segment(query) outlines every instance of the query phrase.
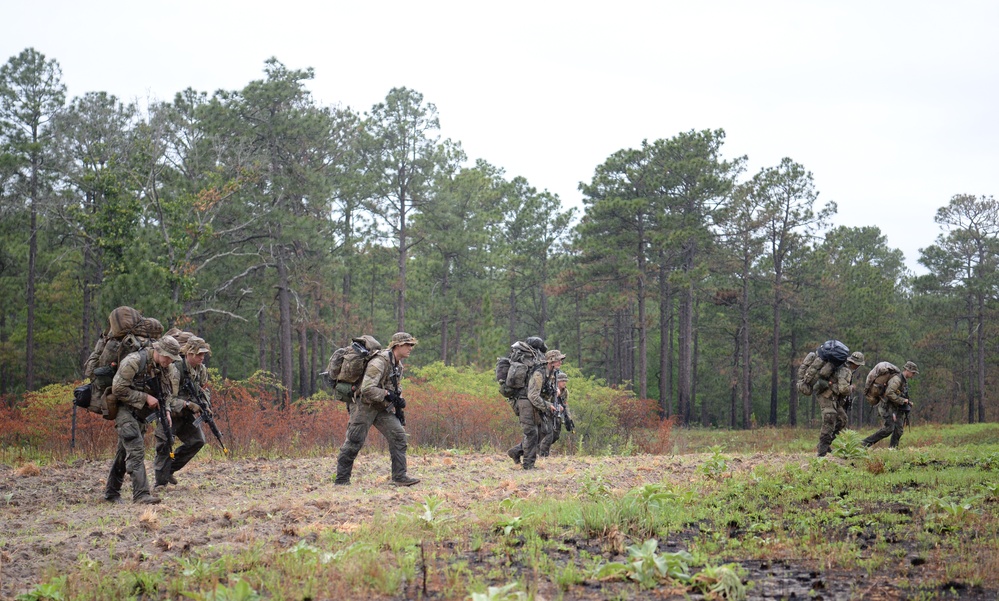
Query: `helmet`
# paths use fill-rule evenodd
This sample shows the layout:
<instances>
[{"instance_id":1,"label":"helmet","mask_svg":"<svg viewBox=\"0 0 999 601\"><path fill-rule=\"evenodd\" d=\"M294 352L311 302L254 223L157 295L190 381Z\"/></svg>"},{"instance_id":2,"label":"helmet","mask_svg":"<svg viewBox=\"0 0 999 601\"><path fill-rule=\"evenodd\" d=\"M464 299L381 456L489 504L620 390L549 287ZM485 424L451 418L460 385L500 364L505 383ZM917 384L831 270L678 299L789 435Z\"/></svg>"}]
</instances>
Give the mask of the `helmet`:
<instances>
[{"instance_id":1,"label":"helmet","mask_svg":"<svg viewBox=\"0 0 999 601\"><path fill-rule=\"evenodd\" d=\"M525 342L530 346L535 349L543 353L547 352L547 347L543 339L536 336L532 336L527 338Z\"/></svg>"}]
</instances>

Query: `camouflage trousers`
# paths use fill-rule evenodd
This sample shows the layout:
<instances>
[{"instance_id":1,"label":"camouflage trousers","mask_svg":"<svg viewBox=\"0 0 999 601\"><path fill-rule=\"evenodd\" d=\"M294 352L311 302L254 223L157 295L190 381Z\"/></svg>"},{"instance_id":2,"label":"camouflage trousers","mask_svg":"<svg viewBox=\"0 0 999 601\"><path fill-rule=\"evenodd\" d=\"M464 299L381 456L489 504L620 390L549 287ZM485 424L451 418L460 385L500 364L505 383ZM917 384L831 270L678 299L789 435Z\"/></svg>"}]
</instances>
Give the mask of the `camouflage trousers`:
<instances>
[{"instance_id":1,"label":"camouflage trousers","mask_svg":"<svg viewBox=\"0 0 999 601\"><path fill-rule=\"evenodd\" d=\"M155 481L158 486L167 484L171 475L182 469L205 445L206 441L202 428L194 425L197 417L186 411L179 417L174 417L172 432L176 440L180 440L182 444L175 452L173 460L169 457L170 449L168 445L163 425L158 423L155 430L156 448L156 455L153 463L155 475Z\"/></svg>"},{"instance_id":2,"label":"camouflage trousers","mask_svg":"<svg viewBox=\"0 0 999 601\"><path fill-rule=\"evenodd\" d=\"M847 415L840 400L822 395L818 395L818 399L822 413L822 424L817 449L817 453L819 457L825 456L831 449L831 445L836 436L846 427L848 419Z\"/></svg>"},{"instance_id":3,"label":"camouflage trousers","mask_svg":"<svg viewBox=\"0 0 999 601\"><path fill-rule=\"evenodd\" d=\"M549 416L545 416L543 422L545 429L544 435L539 431L541 438L539 445L539 455L543 457L549 456L552 444L559 440L563 424L562 418L558 416L553 417Z\"/></svg>"},{"instance_id":4,"label":"camouflage trousers","mask_svg":"<svg viewBox=\"0 0 999 601\"><path fill-rule=\"evenodd\" d=\"M344 483L349 482L352 472L353 464L366 439L369 430L373 426L384 436L388 444L391 461L391 476L394 481L407 476L407 459L406 455L408 444L405 429L394 414L383 408L377 408L365 402L355 403L351 411L344 442L339 451L336 481Z\"/></svg>"},{"instance_id":5,"label":"camouflage trousers","mask_svg":"<svg viewBox=\"0 0 999 601\"><path fill-rule=\"evenodd\" d=\"M115 420L115 427L119 438L115 456L109 474L105 490L105 498L111 499L119 496L126 474L131 475L132 492L133 500L149 494L149 488L144 461L144 439L145 423L139 421L128 407L119 407Z\"/></svg>"},{"instance_id":6,"label":"camouflage trousers","mask_svg":"<svg viewBox=\"0 0 999 601\"><path fill-rule=\"evenodd\" d=\"M544 424L543 414L533 406L527 397L517 399L517 414L524 436L523 440L507 452L511 456L517 455L522 457L522 466L525 470L534 468L541 440L548 432Z\"/></svg>"},{"instance_id":7,"label":"camouflage trousers","mask_svg":"<svg viewBox=\"0 0 999 601\"><path fill-rule=\"evenodd\" d=\"M883 427L861 441L865 447L869 447L883 439L890 436L889 448L897 448L901 437L904 431L903 414L887 401L882 399L878 406L878 411L880 416L884 421Z\"/></svg>"}]
</instances>

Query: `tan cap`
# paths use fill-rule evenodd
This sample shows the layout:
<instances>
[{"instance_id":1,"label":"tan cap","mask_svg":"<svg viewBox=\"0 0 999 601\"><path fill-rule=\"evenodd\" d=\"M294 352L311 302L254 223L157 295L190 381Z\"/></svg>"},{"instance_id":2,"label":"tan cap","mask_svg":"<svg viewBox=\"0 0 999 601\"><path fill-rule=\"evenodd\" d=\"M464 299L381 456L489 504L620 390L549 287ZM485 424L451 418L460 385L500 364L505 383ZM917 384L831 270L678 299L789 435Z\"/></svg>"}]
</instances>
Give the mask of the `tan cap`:
<instances>
[{"instance_id":1,"label":"tan cap","mask_svg":"<svg viewBox=\"0 0 999 601\"><path fill-rule=\"evenodd\" d=\"M545 353L545 361L547 362L560 361L565 359L566 355L562 353L557 349L551 349Z\"/></svg>"},{"instance_id":2,"label":"tan cap","mask_svg":"<svg viewBox=\"0 0 999 601\"><path fill-rule=\"evenodd\" d=\"M919 372L916 364L912 361L908 361L903 365L903 370L908 371L914 374L918 374Z\"/></svg>"},{"instance_id":3,"label":"tan cap","mask_svg":"<svg viewBox=\"0 0 999 601\"><path fill-rule=\"evenodd\" d=\"M405 332L396 332L391 338L388 348L390 350L394 347L407 344L414 346L418 345L418 340L410 334Z\"/></svg>"},{"instance_id":4,"label":"tan cap","mask_svg":"<svg viewBox=\"0 0 999 601\"><path fill-rule=\"evenodd\" d=\"M168 357L175 361L179 361L181 359L180 354L180 346L176 339L171 336L164 336L152 344L152 348L160 354Z\"/></svg>"},{"instance_id":5,"label":"tan cap","mask_svg":"<svg viewBox=\"0 0 999 601\"><path fill-rule=\"evenodd\" d=\"M184 347L184 352L187 353L200 354L205 353L209 355L211 354L210 346L202 338L195 336L188 337L188 339Z\"/></svg>"},{"instance_id":6,"label":"tan cap","mask_svg":"<svg viewBox=\"0 0 999 601\"><path fill-rule=\"evenodd\" d=\"M865 366L865 358L862 352L854 352L848 357L847 362L851 363L858 366Z\"/></svg>"},{"instance_id":7,"label":"tan cap","mask_svg":"<svg viewBox=\"0 0 999 601\"><path fill-rule=\"evenodd\" d=\"M566 373L559 371L556 377L556 381L559 382L568 381L568 376Z\"/></svg>"}]
</instances>

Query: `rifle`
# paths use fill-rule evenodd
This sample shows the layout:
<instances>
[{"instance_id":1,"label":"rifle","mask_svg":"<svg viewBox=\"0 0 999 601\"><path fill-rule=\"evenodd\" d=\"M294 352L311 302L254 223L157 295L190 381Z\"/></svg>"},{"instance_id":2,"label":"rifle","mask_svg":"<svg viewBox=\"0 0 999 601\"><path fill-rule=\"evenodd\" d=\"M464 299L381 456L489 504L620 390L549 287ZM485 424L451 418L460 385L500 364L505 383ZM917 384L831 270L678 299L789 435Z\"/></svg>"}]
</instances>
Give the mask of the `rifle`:
<instances>
[{"instance_id":1,"label":"rifle","mask_svg":"<svg viewBox=\"0 0 999 601\"><path fill-rule=\"evenodd\" d=\"M182 379L184 381L182 386L188 394L193 402L201 409L199 416L195 421L194 426L198 427L202 421L207 424L219 443L225 455L229 453L222 439L222 434L218 428L213 416L210 405L203 395L203 392L196 388L191 378L187 377L185 368Z\"/></svg>"},{"instance_id":2,"label":"rifle","mask_svg":"<svg viewBox=\"0 0 999 601\"><path fill-rule=\"evenodd\" d=\"M389 401L395 406L395 415L399 420L401 425L405 427L405 415L403 410L405 406L405 401L401 396L401 391L399 381L401 374L401 370L398 364L392 367L390 379L394 388L389 395L395 397Z\"/></svg>"},{"instance_id":3,"label":"rifle","mask_svg":"<svg viewBox=\"0 0 999 601\"><path fill-rule=\"evenodd\" d=\"M168 415L169 411L166 405L166 401L164 397L160 380L158 375L153 375L153 377L147 380L145 384L149 387L153 395L158 401L155 415L164 431L169 451L169 458L171 463L174 458L173 444L174 442L172 430ZM170 463L167 463L167 473L169 474Z\"/></svg>"}]
</instances>

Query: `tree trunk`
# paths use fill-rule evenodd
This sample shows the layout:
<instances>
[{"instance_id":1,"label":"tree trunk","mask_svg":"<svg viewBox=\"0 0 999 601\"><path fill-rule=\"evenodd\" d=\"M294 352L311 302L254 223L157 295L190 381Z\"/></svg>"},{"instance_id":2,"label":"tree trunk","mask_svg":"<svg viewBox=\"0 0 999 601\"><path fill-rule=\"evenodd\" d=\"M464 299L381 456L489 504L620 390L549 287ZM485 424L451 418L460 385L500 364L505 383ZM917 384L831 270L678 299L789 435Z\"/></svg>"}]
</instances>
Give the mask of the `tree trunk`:
<instances>
[{"instance_id":1,"label":"tree trunk","mask_svg":"<svg viewBox=\"0 0 999 601\"><path fill-rule=\"evenodd\" d=\"M978 423L985 423L984 407L985 401L985 328L986 324L985 319L985 297L983 293L978 292L977 331L977 372L978 380L977 385L978 399Z\"/></svg>"},{"instance_id":2,"label":"tree trunk","mask_svg":"<svg viewBox=\"0 0 999 601\"><path fill-rule=\"evenodd\" d=\"M671 301L666 268L663 262L662 252L660 254L659 283L659 328L660 332L659 359L659 403L660 418L668 418L670 414L669 389L670 389L669 372L671 368L669 358L669 346L670 330L669 325L671 317Z\"/></svg>"},{"instance_id":3,"label":"tree trunk","mask_svg":"<svg viewBox=\"0 0 999 601\"><path fill-rule=\"evenodd\" d=\"M643 270L644 268L644 260L641 260L638 287L638 367L637 374L639 398L644 399L648 398L648 388L647 383L648 379L647 356L647 327L645 279Z\"/></svg>"},{"instance_id":4,"label":"tree trunk","mask_svg":"<svg viewBox=\"0 0 999 601\"><path fill-rule=\"evenodd\" d=\"M751 429L751 372L750 365L751 361L750 342L749 290L749 273L750 259L747 255L743 262L743 277L740 310L740 333L741 341L739 346L742 354L742 362L740 376L740 387L742 406L742 428Z\"/></svg>"},{"instance_id":5,"label":"tree trunk","mask_svg":"<svg viewBox=\"0 0 999 601\"><path fill-rule=\"evenodd\" d=\"M780 315L780 305L778 293L775 290L775 299L773 307L773 323L772 344L771 367L771 387L769 424L772 426L777 426L778 404L779 366Z\"/></svg>"},{"instance_id":6,"label":"tree trunk","mask_svg":"<svg viewBox=\"0 0 999 601\"><path fill-rule=\"evenodd\" d=\"M279 337L281 381L285 391L281 405L283 409L291 398L294 384L293 375L293 354L291 312L290 305L290 285L287 266L283 249L278 254L278 265Z\"/></svg>"},{"instance_id":7,"label":"tree trunk","mask_svg":"<svg viewBox=\"0 0 999 601\"><path fill-rule=\"evenodd\" d=\"M694 339L693 316L694 295L692 283L688 282L682 293L679 314L678 353L679 357L678 378L678 414L681 425L689 425L691 416L692 405L693 375L693 353Z\"/></svg>"},{"instance_id":8,"label":"tree trunk","mask_svg":"<svg viewBox=\"0 0 999 601\"><path fill-rule=\"evenodd\" d=\"M305 324L301 324L297 329L299 350L298 354L299 362L299 398L306 398L311 395L307 381L308 372L306 367L307 361L308 338Z\"/></svg>"},{"instance_id":9,"label":"tree trunk","mask_svg":"<svg viewBox=\"0 0 999 601\"><path fill-rule=\"evenodd\" d=\"M792 427L797 425L797 418L798 400L796 384L796 368L794 364L794 359L797 355L796 340L796 331L792 324L790 331L791 358L790 365L790 376L789 380L790 384L789 395L789 423Z\"/></svg>"},{"instance_id":10,"label":"tree trunk","mask_svg":"<svg viewBox=\"0 0 999 601\"><path fill-rule=\"evenodd\" d=\"M511 280L509 294L509 327L508 332L510 345L514 344L517 340L516 335L516 298L514 282Z\"/></svg>"},{"instance_id":11,"label":"tree trunk","mask_svg":"<svg viewBox=\"0 0 999 601\"><path fill-rule=\"evenodd\" d=\"M268 371L267 352L266 320L265 319L266 308L263 304L258 312L258 347L259 371Z\"/></svg>"}]
</instances>

